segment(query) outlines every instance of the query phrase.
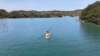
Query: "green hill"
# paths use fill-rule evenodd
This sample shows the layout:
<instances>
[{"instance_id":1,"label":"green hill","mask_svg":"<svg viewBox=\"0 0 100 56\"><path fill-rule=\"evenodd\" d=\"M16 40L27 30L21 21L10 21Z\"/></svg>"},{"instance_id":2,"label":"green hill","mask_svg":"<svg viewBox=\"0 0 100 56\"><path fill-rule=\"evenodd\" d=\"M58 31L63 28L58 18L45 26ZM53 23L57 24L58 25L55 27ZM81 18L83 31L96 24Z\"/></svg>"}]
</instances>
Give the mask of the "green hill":
<instances>
[{"instance_id":1,"label":"green hill","mask_svg":"<svg viewBox=\"0 0 100 56\"><path fill-rule=\"evenodd\" d=\"M88 22L98 24L100 25L100 1L96 1L95 3L88 5L88 7L84 9L81 13L80 18L80 20L85 20L83 21Z\"/></svg>"}]
</instances>

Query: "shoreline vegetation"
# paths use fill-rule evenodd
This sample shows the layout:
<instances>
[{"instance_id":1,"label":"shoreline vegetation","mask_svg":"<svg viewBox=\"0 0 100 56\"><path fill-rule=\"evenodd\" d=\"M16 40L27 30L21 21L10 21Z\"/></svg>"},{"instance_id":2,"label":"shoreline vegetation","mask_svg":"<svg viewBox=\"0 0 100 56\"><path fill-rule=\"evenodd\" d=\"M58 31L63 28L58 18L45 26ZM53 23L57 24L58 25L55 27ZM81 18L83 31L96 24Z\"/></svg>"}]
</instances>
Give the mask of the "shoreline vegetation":
<instances>
[{"instance_id":1,"label":"shoreline vegetation","mask_svg":"<svg viewBox=\"0 0 100 56\"><path fill-rule=\"evenodd\" d=\"M94 2L94 3L87 6L87 8L83 9L79 18L79 19L84 21L84 22L97 24L100 25L100 1L98 1Z\"/></svg>"},{"instance_id":2,"label":"shoreline vegetation","mask_svg":"<svg viewBox=\"0 0 100 56\"><path fill-rule=\"evenodd\" d=\"M33 10L29 11L22 10L16 11L7 12L6 10L2 9L0 9L0 18L44 18L57 17L79 17L81 13L81 11L84 9L80 9L72 11L60 11L56 10L50 11L37 11Z\"/></svg>"}]
</instances>

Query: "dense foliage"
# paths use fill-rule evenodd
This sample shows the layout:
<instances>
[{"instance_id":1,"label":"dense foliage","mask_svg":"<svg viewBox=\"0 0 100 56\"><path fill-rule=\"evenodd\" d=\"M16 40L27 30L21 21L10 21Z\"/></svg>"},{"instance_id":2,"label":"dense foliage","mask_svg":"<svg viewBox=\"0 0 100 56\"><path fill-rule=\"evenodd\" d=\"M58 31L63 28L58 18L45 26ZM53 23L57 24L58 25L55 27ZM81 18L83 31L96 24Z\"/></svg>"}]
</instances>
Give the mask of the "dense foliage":
<instances>
[{"instance_id":1,"label":"dense foliage","mask_svg":"<svg viewBox=\"0 0 100 56\"><path fill-rule=\"evenodd\" d=\"M84 22L89 22L97 24L100 24L100 1L96 1L95 3L91 4L81 12L80 19L86 21Z\"/></svg>"},{"instance_id":2,"label":"dense foliage","mask_svg":"<svg viewBox=\"0 0 100 56\"><path fill-rule=\"evenodd\" d=\"M59 13L51 13L39 14L31 12L29 13L20 12L22 13L16 12L11 12L9 13L2 9L1 11L0 9L0 18L32 18L36 17L34 18L39 17L61 17L61 14Z\"/></svg>"},{"instance_id":3,"label":"dense foliage","mask_svg":"<svg viewBox=\"0 0 100 56\"><path fill-rule=\"evenodd\" d=\"M2 9L0 9L0 18L35 18L40 17L38 18L47 17L58 17L69 16L73 16L71 17L75 16L79 16L80 15L82 10L68 11L55 11L57 10L51 11L33 11L35 10L31 11L26 11L22 10L16 11L7 12L6 10Z\"/></svg>"}]
</instances>

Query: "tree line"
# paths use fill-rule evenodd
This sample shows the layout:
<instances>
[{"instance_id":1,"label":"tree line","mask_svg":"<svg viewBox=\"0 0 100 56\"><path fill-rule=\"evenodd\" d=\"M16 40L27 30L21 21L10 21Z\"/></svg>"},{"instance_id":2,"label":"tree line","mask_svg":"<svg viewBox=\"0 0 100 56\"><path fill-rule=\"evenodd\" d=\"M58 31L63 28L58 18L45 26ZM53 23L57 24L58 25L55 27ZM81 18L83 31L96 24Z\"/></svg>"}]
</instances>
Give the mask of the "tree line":
<instances>
[{"instance_id":1,"label":"tree line","mask_svg":"<svg viewBox=\"0 0 100 56\"><path fill-rule=\"evenodd\" d=\"M1 9L0 10L0 18L31 18L44 17L62 17L60 13L51 13L39 14L32 12L26 13L22 12L20 13L15 11L9 12L5 11L7 10Z\"/></svg>"},{"instance_id":2,"label":"tree line","mask_svg":"<svg viewBox=\"0 0 100 56\"><path fill-rule=\"evenodd\" d=\"M73 16L71 17L75 16L79 16L81 13L82 9L80 9L72 11L56 11L58 10L50 11L33 11L35 10L31 11L26 11L22 10L16 11L7 12L6 10L2 9L0 9L0 18L36 18L49 17L58 17L69 16Z\"/></svg>"}]
</instances>

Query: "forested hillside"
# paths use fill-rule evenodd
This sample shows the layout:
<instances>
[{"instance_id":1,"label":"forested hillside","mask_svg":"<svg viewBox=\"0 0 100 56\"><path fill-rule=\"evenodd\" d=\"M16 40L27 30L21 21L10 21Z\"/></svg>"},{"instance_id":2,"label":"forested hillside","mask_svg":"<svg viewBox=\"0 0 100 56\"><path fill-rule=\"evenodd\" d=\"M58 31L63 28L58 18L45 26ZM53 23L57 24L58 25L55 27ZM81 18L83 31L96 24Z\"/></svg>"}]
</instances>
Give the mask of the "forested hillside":
<instances>
[{"instance_id":1,"label":"forested hillside","mask_svg":"<svg viewBox=\"0 0 100 56\"><path fill-rule=\"evenodd\" d=\"M81 12L80 19L86 21L84 22L89 22L93 23L98 24L100 25L100 1L96 1L96 2L87 6L87 8L86 8Z\"/></svg>"}]
</instances>

